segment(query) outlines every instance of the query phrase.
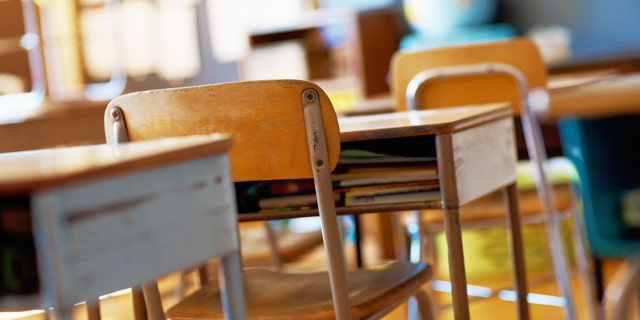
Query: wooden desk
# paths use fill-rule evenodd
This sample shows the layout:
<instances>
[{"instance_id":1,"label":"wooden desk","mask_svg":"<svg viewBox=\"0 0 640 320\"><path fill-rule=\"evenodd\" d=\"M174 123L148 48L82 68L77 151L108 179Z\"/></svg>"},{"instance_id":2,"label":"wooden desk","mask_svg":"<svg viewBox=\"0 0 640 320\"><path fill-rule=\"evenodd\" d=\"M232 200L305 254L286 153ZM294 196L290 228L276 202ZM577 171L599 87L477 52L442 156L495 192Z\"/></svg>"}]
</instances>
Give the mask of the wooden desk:
<instances>
[{"instance_id":1,"label":"wooden desk","mask_svg":"<svg viewBox=\"0 0 640 320\"><path fill-rule=\"evenodd\" d=\"M518 312L521 318L528 318L528 306L526 300L526 281L523 257L518 205L515 185L516 173L516 149L511 108L505 104L391 113L387 114L349 117L340 119L342 145L351 144L391 141L406 148L423 148L435 150L437 159L442 198L441 206L443 210L450 265L449 269L452 285L453 302L456 319L469 319L468 301L459 212L460 206L497 189L503 189L508 210L507 221L511 231L511 245L515 284L518 295ZM424 137L424 140L412 140L417 144L411 145L404 138ZM414 203L415 207L421 207L420 203Z\"/></svg>"},{"instance_id":2,"label":"wooden desk","mask_svg":"<svg viewBox=\"0 0 640 320\"><path fill-rule=\"evenodd\" d=\"M339 118L342 150L354 144L384 145L389 143L408 148L432 150L437 159L442 201L408 202L400 206L393 204L380 204L336 207L336 214L375 213L444 208L445 230L448 244L453 301L456 319L469 319L469 312L459 214L458 210L460 206L498 189L504 190L508 212L507 221L511 231L512 258L515 269L515 284L518 296L518 312L521 319L528 319L528 306L526 300L526 281L523 257L519 213L516 190L516 148L511 107L506 104L493 104L489 105L390 113ZM317 215L317 209L274 211L239 214L239 221L250 221L268 219L284 219Z\"/></svg>"},{"instance_id":3,"label":"wooden desk","mask_svg":"<svg viewBox=\"0 0 640 320\"><path fill-rule=\"evenodd\" d=\"M62 148L0 154L0 212L5 223L11 214L18 218L31 215L39 281L31 294L7 294L0 296L0 311L55 307L59 319L70 319L70 308L76 303L146 282L171 272L193 266L215 256L223 256L224 275L236 280L242 277L237 237L212 238L217 234L232 234L237 231L234 191L230 176L226 153L232 143L227 135L207 135L125 144L113 148L103 145ZM241 318L244 305L232 306ZM228 294L241 298L242 291L229 290ZM4 244L10 233L2 234Z\"/></svg>"},{"instance_id":4,"label":"wooden desk","mask_svg":"<svg viewBox=\"0 0 640 320\"><path fill-rule=\"evenodd\" d=\"M555 88L549 91L550 101L548 109L541 111L541 116L556 119L564 117L576 117L585 118L600 117L630 114L637 114L640 107L640 73L630 73L628 74L619 74L595 79L592 81L580 82L576 85Z\"/></svg>"}]
</instances>

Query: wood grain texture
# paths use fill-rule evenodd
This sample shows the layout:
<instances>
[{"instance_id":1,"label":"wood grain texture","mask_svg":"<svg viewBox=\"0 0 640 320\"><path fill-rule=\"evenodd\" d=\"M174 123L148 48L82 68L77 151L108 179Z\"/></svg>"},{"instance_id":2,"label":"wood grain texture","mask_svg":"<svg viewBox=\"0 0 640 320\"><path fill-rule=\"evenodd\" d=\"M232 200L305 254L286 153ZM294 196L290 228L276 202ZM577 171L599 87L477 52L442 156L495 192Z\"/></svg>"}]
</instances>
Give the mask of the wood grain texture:
<instances>
[{"instance_id":1,"label":"wood grain texture","mask_svg":"<svg viewBox=\"0 0 640 320\"><path fill-rule=\"evenodd\" d=\"M550 104L548 110L542 110L542 116L548 117L555 120L564 117L577 117L586 118L636 114L640 111L640 73L619 75L575 86L550 90Z\"/></svg>"},{"instance_id":2,"label":"wood grain texture","mask_svg":"<svg viewBox=\"0 0 640 320\"><path fill-rule=\"evenodd\" d=\"M335 319L328 281L328 275L325 271L307 274L279 273L263 269L247 269L244 274L247 291L246 299L249 319ZM431 277L432 269L423 263L415 264L405 262L398 262L379 267L373 270L365 270L361 269L348 271L347 277L354 320L368 318L389 307L400 305L427 280ZM176 319L222 319L220 307L202 308L206 304L220 298L217 282L213 281L194 294L185 298L179 305L166 311L167 318Z\"/></svg>"},{"instance_id":3,"label":"wood grain texture","mask_svg":"<svg viewBox=\"0 0 640 320\"><path fill-rule=\"evenodd\" d=\"M68 186L38 191L33 198L34 237L37 248L42 295L45 306L71 306L90 297L97 297L154 279L170 272L187 268L215 257L225 256L239 249L233 186L230 179L228 159L225 154L218 155L124 175L119 175Z\"/></svg>"},{"instance_id":4,"label":"wood grain texture","mask_svg":"<svg viewBox=\"0 0 640 320\"><path fill-rule=\"evenodd\" d=\"M240 82L181 88L148 91L124 95L115 99L109 104L105 113L105 128L107 138L112 137L110 111L117 106L123 110L130 141L148 140L163 137L221 132L231 134L235 142L230 151L230 157L233 164L232 173L234 181L311 178L311 170L303 117L302 100L301 93L309 87L318 90L327 139L331 169L337 163L340 145L337 118L329 99L322 89L312 83L300 80L266 80ZM280 152L274 152L276 144Z\"/></svg>"},{"instance_id":5,"label":"wood grain texture","mask_svg":"<svg viewBox=\"0 0 640 320\"><path fill-rule=\"evenodd\" d=\"M485 105L474 105L434 110L421 110L349 117L344 117L339 119L342 142L345 142L404 137L424 135L432 135L452 133L476 126L501 118L510 117L512 113L508 105L504 103L496 103Z\"/></svg>"},{"instance_id":6,"label":"wood grain texture","mask_svg":"<svg viewBox=\"0 0 640 320\"><path fill-rule=\"evenodd\" d=\"M439 170L444 174L451 173L455 175L457 199L442 199L447 203L457 207L467 203L503 186L516 182L516 158L515 139L513 133L513 121L508 117L483 126L469 129L451 134L452 151L453 158L439 161ZM442 184L446 183L446 177L441 177Z\"/></svg>"}]
</instances>

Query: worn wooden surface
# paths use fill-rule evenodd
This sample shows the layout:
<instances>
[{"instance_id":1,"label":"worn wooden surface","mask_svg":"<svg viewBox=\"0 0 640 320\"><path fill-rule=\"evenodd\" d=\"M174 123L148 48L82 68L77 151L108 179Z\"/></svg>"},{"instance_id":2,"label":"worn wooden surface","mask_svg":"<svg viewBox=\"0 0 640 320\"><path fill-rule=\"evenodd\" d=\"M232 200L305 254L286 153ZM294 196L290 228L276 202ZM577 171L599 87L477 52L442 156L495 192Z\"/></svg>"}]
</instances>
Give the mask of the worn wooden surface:
<instances>
[{"instance_id":1,"label":"worn wooden surface","mask_svg":"<svg viewBox=\"0 0 640 320\"><path fill-rule=\"evenodd\" d=\"M243 315L242 293L240 260L235 205L227 155L232 139L227 135L213 134L148 141L115 146L101 145L50 149L0 154L0 162L6 171L0 179L0 196L5 200L29 197L31 205L23 211L31 214L37 259L41 301L28 296L27 300L11 298L12 306L5 303L6 297L0 299L3 308L18 309L44 307L54 307L58 319L70 319L72 305L89 299L90 310L97 310L95 301L99 296L130 287L180 269L186 268L221 255L229 281L225 292L229 293L239 315ZM181 250L187 244L191 250Z\"/></svg>"},{"instance_id":2,"label":"worn wooden surface","mask_svg":"<svg viewBox=\"0 0 640 320\"><path fill-rule=\"evenodd\" d=\"M0 166L3 172L0 178L0 194L14 194L29 193L35 190L47 187L56 187L85 180L95 179L111 175L150 169L161 166L195 159L209 154L223 152L232 145L232 141L228 135L212 134L179 139L166 139L128 145L123 145L113 148L107 145L96 145L34 150L0 154Z\"/></svg>"},{"instance_id":3,"label":"worn wooden surface","mask_svg":"<svg viewBox=\"0 0 640 320\"><path fill-rule=\"evenodd\" d=\"M328 282L328 273L322 272L299 274L294 273L288 274L274 272L263 269L248 269L244 274L247 290L248 318L257 319L335 319ZM431 269L423 264L412 264L406 262L384 265L373 270L360 269L348 271L347 277L354 319L361 319L369 317L390 306L394 307L406 302L407 298L431 276ZM203 289L186 298L177 306L167 311L167 317L173 319L221 319L220 308L202 308L209 301L215 301L220 295L214 280Z\"/></svg>"},{"instance_id":4,"label":"worn wooden surface","mask_svg":"<svg viewBox=\"0 0 640 320\"><path fill-rule=\"evenodd\" d=\"M378 139L393 138L450 133L487 123L493 120L510 116L511 111L508 105L503 103L485 105L475 105L435 110L420 110L408 112L402 112L346 117L340 117L339 122L342 142L349 142Z\"/></svg>"},{"instance_id":5,"label":"worn wooden surface","mask_svg":"<svg viewBox=\"0 0 640 320\"><path fill-rule=\"evenodd\" d=\"M130 141L136 141L164 137L219 132L233 133L234 144L230 152L234 181L311 178L311 170L304 127L301 103L303 90L307 88L320 88L313 84L305 81L293 80L275 82L255 81L205 86L204 90L198 87L181 88L133 93L116 98L109 104L105 113L105 125L107 139L112 138L110 112L116 106L123 110ZM337 164L340 141L337 118L329 100L323 90L319 90L324 124L326 128L330 162L332 168ZM284 145L278 148L282 152L273 152L277 145Z\"/></svg>"},{"instance_id":6,"label":"worn wooden surface","mask_svg":"<svg viewBox=\"0 0 640 320\"><path fill-rule=\"evenodd\" d=\"M513 122L511 118L504 118L484 125L451 134L453 153L454 157L449 160L456 178L456 191L457 199L452 199L460 206L511 183L516 181L516 163L515 140L513 133ZM443 199L446 203L451 199Z\"/></svg>"}]
</instances>

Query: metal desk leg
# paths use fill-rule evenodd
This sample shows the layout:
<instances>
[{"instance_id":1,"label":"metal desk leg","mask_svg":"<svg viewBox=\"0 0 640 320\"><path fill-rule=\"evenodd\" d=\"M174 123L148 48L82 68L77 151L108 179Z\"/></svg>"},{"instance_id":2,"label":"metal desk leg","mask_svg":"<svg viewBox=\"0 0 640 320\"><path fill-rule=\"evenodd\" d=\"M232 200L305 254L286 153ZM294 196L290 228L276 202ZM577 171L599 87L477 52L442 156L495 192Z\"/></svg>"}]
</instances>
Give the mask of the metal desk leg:
<instances>
[{"instance_id":1,"label":"metal desk leg","mask_svg":"<svg viewBox=\"0 0 640 320\"><path fill-rule=\"evenodd\" d=\"M462 241L459 214L458 208L444 207L444 218L445 230L448 248L449 270L452 292L452 300L455 319L470 319L468 298L467 291L467 284L465 266L464 262Z\"/></svg>"},{"instance_id":2,"label":"metal desk leg","mask_svg":"<svg viewBox=\"0 0 640 320\"><path fill-rule=\"evenodd\" d=\"M506 220L509 231L509 239L513 272L513 279L517 298L516 302L517 306L518 318L524 320L529 319L529 313L527 299L526 267L524 259L523 245L519 209L519 205L517 199L517 189L515 183L508 186L503 189L503 196L505 203L507 215Z\"/></svg>"},{"instance_id":3,"label":"metal desk leg","mask_svg":"<svg viewBox=\"0 0 640 320\"><path fill-rule=\"evenodd\" d=\"M440 176L440 187L441 191L445 231L448 249L449 269L449 273L451 285L452 302L455 319L470 319L465 265L464 261L459 210L459 200L457 174L455 168L454 148L452 135L448 135L441 135L437 137L437 148L438 168Z\"/></svg>"}]
</instances>

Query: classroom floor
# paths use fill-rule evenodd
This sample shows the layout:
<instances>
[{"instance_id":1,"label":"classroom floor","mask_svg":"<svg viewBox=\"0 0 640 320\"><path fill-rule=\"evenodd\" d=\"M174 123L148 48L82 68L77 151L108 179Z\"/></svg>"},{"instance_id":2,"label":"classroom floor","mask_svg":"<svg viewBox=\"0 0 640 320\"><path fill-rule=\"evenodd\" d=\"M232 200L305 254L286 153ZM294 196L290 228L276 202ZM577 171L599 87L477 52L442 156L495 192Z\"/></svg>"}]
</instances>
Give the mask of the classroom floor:
<instances>
[{"instance_id":1,"label":"classroom floor","mask_svg":"<svg viewBox=\"0 0 640 320\"><path fill-rule=\"evenodd\" d=\"M508 288L510 281L510 274L481 278L470 277L467 281L475 286L468 292L477 292L481 295L490 296L486 298L476 297L470 297L470 311L472 319L510 320L517 319L514 302L508 301L508 293L505 298L503 289ZM538 301L530 304L530 311L531 319L541 319L545 320L565 318L561 307L557 304L559 291L550 271L541 270L534 273L528 272L530 293L535 293ZM127 320L132 319L132 309L130 293L126 290L101 299L101 311L103 320ZM180 283L186 284L187 291L193 288L194 277L182 277L176 273L161 279L160 288L163 293L165 306L169 306L177 301L184 292L177 289ZM578 274L574 274L571 279L576 303L578 320L594 319L584 296L585 290ZM295 264L288 266L293 271L309 270L322 268L324 261L324 253L321 247L310 253ZM436 305L436 319L441 320L454 319L447 293L432 290L432 297ZM43 311L35 311L30 313L0 313L0 320L12 319L29 320L45 320ZM407 319L409 308L404 304L383 319L387 320ZM369 257L373 261L366 261L367 264L372 264L378 255L376 246L366 244L370 241L365 241L365 257ZM605 279L608 279L620 263L616 261L606 261L605 266ZM74 320L85 320L84 305L79 305L75 311ZM347 257L353 257L353 247L349 246L347 250ZM436 286L447 283L437 280L431 283ZM349 263L354 266L353 261Z\"/></svg>"}]
</instances>

